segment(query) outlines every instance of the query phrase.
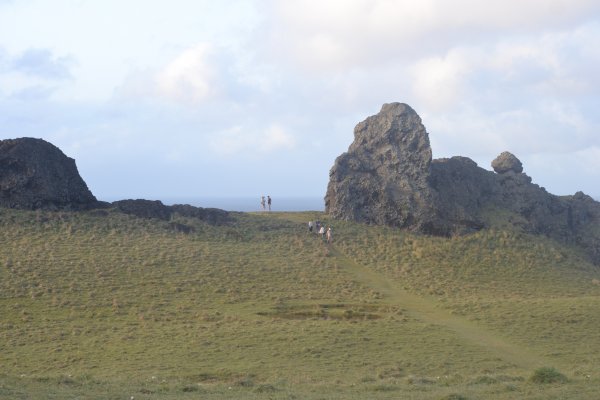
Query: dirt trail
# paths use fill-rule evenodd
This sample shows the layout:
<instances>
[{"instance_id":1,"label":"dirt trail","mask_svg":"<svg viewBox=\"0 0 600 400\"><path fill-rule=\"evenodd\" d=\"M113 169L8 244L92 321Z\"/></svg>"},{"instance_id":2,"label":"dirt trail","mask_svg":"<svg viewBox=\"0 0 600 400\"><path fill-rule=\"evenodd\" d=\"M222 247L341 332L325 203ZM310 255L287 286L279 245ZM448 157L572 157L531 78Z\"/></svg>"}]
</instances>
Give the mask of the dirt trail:
<instances>
[{"instance_id":1,"label":"dirt trail","mask_svg":"<svg viewBox=\"0 0 600 400\"><path fill-rule=\"evenodd\" d=\"M394 282L381 274L355 262L337 249L332 247L331 252L338 260L343 268L352 275L360 282L385 296L386 301L402 307L411 316L421 321L445 327L453 331L467 342L471 344L476 344L482 347L499 358L516 366L529 371L542 366L557 366L555 360L550 361L542 356L535 354L529 349L511 343L494 333L464 318L451 314L446 310L439 308L434 300L408 293Z\"/></svg>"}]
</instances>

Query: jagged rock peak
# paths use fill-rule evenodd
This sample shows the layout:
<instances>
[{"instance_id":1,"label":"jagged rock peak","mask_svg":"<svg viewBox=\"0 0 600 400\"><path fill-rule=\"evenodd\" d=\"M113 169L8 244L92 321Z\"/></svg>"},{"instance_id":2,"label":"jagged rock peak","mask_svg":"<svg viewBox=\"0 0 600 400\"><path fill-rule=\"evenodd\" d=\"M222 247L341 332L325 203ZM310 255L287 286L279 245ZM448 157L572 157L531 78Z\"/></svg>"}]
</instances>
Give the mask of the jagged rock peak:
<instances>
[{"instance_id":1,"label":"jagged rock peak","mask_svg":"<svg viewBox=\"0 0 600 400\"><path fill-rule=\"evenodd\" d=\"M492 161L491 165L495 172L501 174L506 173L511 171L517 173L523 172L523 167L521 162L516 156L506 150L505 152L503 152L497 157Z\"/></svg>"},{"instance_id":2,"label":"jagged rock peak","mask_svg":"<svg viewBox=\"0 0 600 400\"><path fill-rule=\"evenodd\" d=\"M0 206L11 208L34 209L87 209L98 203L79 174L74 159L68 157L57 147L41 139L29 138L0 140Z\"/></svg>"},{"instance_id":3,"label":"jagged rock peak","mask_svg":"<svg viewBox=\"0 0 600 400\"><path fill-rule=\"evenodd\" d=\"M389 103L383 105L379 113L369 117L355 126L354 141L349 148L348 153L363 152L365 147L369 149L378 148L384 152L386 157L395 155L409 157L418 163L420 167L428 168L431 161L431 151L428 134L418 114L409 106L403 103ZM411 151L398 153L399 148L406 148Z\"/></svg>"},{"instance_id":4,"label":"jagged rock peak","mask_svg":"<svg viewBox=\"0 0 600 400\"><path fill-rule=\"evenodd\" d=\"M428 230L427 226L433 214L431 193L427 183L432 156L428 134L418 115L410 106L400 103L384 104L379 113L368 118L356 125L354 132L354 140L347 152L338 157L330 172L330 181L325 199L326 211L337 218L350 219L372 223L386 223L418 230Z\"/></svg>"}]
</instances>

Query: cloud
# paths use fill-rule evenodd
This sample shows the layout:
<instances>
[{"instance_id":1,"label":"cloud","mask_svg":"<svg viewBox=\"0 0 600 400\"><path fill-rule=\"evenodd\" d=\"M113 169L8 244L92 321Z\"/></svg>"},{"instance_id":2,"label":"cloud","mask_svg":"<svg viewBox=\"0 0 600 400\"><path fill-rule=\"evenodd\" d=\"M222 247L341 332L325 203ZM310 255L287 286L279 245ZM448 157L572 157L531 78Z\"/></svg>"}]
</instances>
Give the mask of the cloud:
<instances>
[{"instance_id":1,"label":"cloud","mask_svg":"<svg viewBox=\"0 0 600 400\"><path fill-rule=\"evenodd\" d=\"M265 155L284 150L293 150L297 142L295 137L279 124L273 123L265 129L256 131L239 126L234 127L221 132L213 136L209 143L212 151L222 156L230 157L242 155L250 158Z\"/></svg>"},{"instance_id":2,"label":"cloud","mask_svg":"<svg viewBox=\"0 0 600 400\"><path fill-rule=\"evenodd\" d=\"M148 70L142 71L135 71L128 76L125 81L116 91L121 96L132 98L150 98L165 99L179 104L196 105L216 96L218 92L218 77L217 68L212 63L210 57L213 51L210 45L202 43L181 52L173 59L157 71Z\"/></svg>"},{"instance_id":3,"label":"cloud","mask_svg":"<svg viewBox=\"0 0 600 400\"><path fill-rule=\"evenodd\" d=\"M72 78L69 67L73 60L69 57L55 57L49 49L28 49L19 56L14 59L11 66L12 70L28 75L45 79L55 80L59 80Z\"/></svg>"},{"instance_id":4,"label":"cloud","mask_svg":"<svg viewBox=\"0 0 600 400\"><path fill-rule=\"evenodd\" d=\"M288 132L281 126L277 124L272 124L259 138L261 144L260 148L262 152L268 153L280 150L289 150L294 148L296 144L296 138Z\"/></svg>"},{"instance_id":5,"label":"cloud","mask_svg":"<svg viewBox=\"0 0 600 400\"><path fill-rule=\"evenodd\" d=\"M208 60L208 56L210 53L210 46L204 44L200 44L183 52L175 59L166 66L157 76L157 86L159 94L176 101L196 103L204 100L215 94L216 89L214 83L216 72Z\"/></svg>"},{"instance_id":6,"label":"cloud","mask_svg":"<svg viewBox=\"0 0 600 400\"><path fill-rule=\"evenodd\" d=\"M490 37L508 32L526 34L541 29L567 27L577 21L585 21L595 12L600 11L600 3L593 0L524 0L517 3L500 0L492 0L484 2L473 0L458 0L450 2L443 0L425 0L417 2L409 0L332 0L325 2L314 0L291 0L283 2L271 2L274 12L271 35L272 44L276 52L285 54L293 63L313 71L339 71L348 68L381 64L394 59L408 59L452 47L458 43L481 43Z\"/></svg>"},{"instance_id":7,"label":"cloud","mask_svg":"<svg viewBox=\"0 0 600 400\"><path fill-rule=\"evenodd\" d=\"M411 72L413 85L412 89L421 102L427 105L429 110L443 110L453 106L463 98L468 77L474 68L472 57L460 49L456 49L451 51L443 57L431 57L417 61L411 68Z\"/></svg>"}]
</instances>

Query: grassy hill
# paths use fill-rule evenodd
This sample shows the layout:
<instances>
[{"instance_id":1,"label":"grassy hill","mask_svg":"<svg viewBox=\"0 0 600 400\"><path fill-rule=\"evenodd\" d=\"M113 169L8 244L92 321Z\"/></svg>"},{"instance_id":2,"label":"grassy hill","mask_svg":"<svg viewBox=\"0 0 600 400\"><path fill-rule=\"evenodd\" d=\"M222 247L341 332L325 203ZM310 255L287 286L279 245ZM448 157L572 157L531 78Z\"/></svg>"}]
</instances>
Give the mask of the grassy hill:
<instances>
[{"instance_id":1,"label":"grassy hill","mask_svg":"<svg viewBox=\"0 0 600 400\"><path fill-rule=\"evenodd\" d=\"M169 222L137 218L115 212L61 213L4 210L0 210L0 399L39 398L164 399L190 398L323 399L403 398L408 399L594 399L600 395L600 276L600 269L588 263L578 250L512 230L487 230L465 237L439 238L420 236L389 228L334 221L335 245L327 246L305 228L307 220L327 217L317 213L238 214L229 226L211 226L192 219L177 218ZM181 233L182 224L193 229L192 233Z\"/></svg>"}]
</instances>

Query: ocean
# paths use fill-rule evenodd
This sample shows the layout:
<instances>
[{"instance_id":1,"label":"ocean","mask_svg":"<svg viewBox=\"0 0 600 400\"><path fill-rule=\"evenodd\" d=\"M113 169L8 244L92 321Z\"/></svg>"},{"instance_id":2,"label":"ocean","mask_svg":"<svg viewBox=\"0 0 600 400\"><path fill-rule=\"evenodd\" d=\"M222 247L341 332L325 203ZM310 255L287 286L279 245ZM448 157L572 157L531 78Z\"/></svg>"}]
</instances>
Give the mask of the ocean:
<instances>
[{"instance_id":1,"label":"ocean","mask_svg":"<svg viewBox=\"0 0 600 400\"><path fill-rule=\"evenodd\" d=\"M260 196L256 197L191 197L187 198L183 197L165 198L157 199L162 201L165 205L182 204L188 204L199 207L208 208L217 208L229 211L239 211L244 212L261 211ZM272 203L271 210L275 212L280 211L324 211L324 202L323 197L272 197Z\"/></svg>"}]
</instances>

